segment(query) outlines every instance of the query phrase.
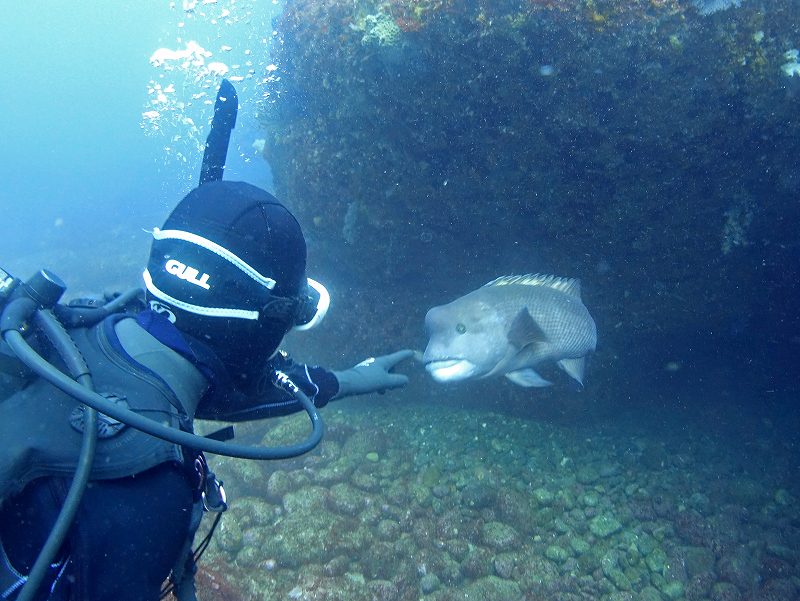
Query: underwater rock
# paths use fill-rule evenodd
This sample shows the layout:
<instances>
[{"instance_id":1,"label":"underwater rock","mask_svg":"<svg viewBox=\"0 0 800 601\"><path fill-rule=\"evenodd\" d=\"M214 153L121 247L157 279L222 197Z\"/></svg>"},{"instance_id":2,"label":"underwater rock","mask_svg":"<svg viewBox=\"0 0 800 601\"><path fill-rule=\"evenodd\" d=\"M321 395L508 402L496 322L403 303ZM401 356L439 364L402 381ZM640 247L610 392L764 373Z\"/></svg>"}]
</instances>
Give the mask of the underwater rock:
<instances>
[{"instance_id":1,"label":"underwater rock","mask_svg":"<svg viewBox=\"0 0 800 601\"><path fill-rule=\"evenodd\" d=\"M363 493L347 483L340 483L331 487L327 496L327 505L332 511L345 516L355 517L365 505L365 499Z\"/></svg>"},{"instance_id":2,"label":"underwater rock","mask_svg":"<svg viewBox=\"0 0 800 601\"><path fill-rule=\"evenodd\" d=\"M429 594L434 592L440 587L441 583L438 577L434 574L428 573L423 576L420 580L420 591L424 594Z\"/></svg>"},{"instance_id":3,"label":"underwater rock","mask_svg":"<svg viewBox=\"0 0 800 601\"><path fill-rule=\"evenodd\" d=\"M660 547L656 547L652 552L647 555L646 564L649 570L654 574L662 574L667 561L667 555Z\"/></svg>"},{"instance_id":4,"label":"underwater rock","mask_svg":"<svg viewBox=\"0 0 800 601\"><path fill-rule=\"evenodd\" d=\"M746 548L735 548L719 559L717 563L716 570L720 578L735 585L738 589L745 590L751 590L758 577L755 561L750 551Z\"/></svg>"},{"instance_id":5,"label":"underwater rock","mask_svg":"<svg viewBox=\"0 0 800 601\"><path fill-rule=\"evenodd\" d=\"M685 588L685 595L688 601L700 601L708 597L712 587L716 580L715 574L709 571L697 574L688 582Z\"/></svg>"},{"instance_id":6,"label":"underwater rock","mask_svg":"<svg viewBox=\"0 0 800 601\"><path fill-rule=\"evenodd\" d=\"M491 567L493 554L489 550L482 547L472 547L469 551L466 557L461 564L462 570L466 576L472 579L479 579L492 573Z\"/></svg>"},{"instance_id":7,"label":"underwater rock","mask_svg":"<svg viewBox=\"0 0 800 601\"><path fill-rule=\"evenodd\" d=\"M481 531L481 538L483 543L489 547L498 551L504 551L512 549L518 543L519 537L514 528L504 523L497 521L485 523Z\"/></svg>"},{"instance_id":8,"label":"underwater rock","mask_svg":"<svg viewBox=\"0 0 800 601\"><path fill-rule=\"evenodd\" d=\"M585 540L577 536L569 537L569 544L574 553L578 555L582 555L588 552L591 547L589 543Z\"/></svg>"},{"instance_id":9,"label":"underwater rock","mask_svg":"<svg viewBox=\"0 0 800 601\"><path fill-rule=\"evenodd\" d=\"M384 601L397 601L400 597L400 592L395 584L386 580L372 580L367 583L372 598Z\"/></svg>"},{"instance_id":10,"label":"underwater rock","mask_svg":"<svg viewBox=\"0 0 800 601\"><path fill-rule=\"evenodd\" d=\"M777 504L784 507L791 506L795 505L795 500L794 496L789 493L786 489L781 488L777 490L774 495L774 499Z\"/></svg>"},{"instance_id":11,"label":"underwater rock","mask_svg":"<svg viewBox=\"0 0 800 601\"><path fill-rule=\"evenodd\" d=\"M465 587L462 598L466 599L502 601L518 601L521 597L522 593L519 586L516 582L499 578L495 576L487 576L476 581Z\"/></svg>"},{"instance_id":12,"label":"underwater rock","mask_svg":"<svg viewBox=\"0 0 800 601\"><path fill-rule=\"evenodd\" d=\"M495 504L499 513L498 517L504 522L518 525L521 532L528 534L532 533L538 526L537 511L529 495L504 487L498 489L494 487L496 497Z\"/></svg>"},{"instance_id":13,"label":"underwater rock","mask_svg":"<svg viewBox=\"0 0 800 601\"><path fill-rule=\"evenodd\" d=\"M325 564L323 570L326 576L340 576L344 574L349 566L349 561L347 557L343 555L338 555L326 563Z\"/></svg>"},{"instance_id":14,"label":"underwater rock","mask_svg":"<svg viewBox=\"0 0 800 601\"><path fill-rule=\"evenodd\" d=\"M658 589L671 600L677 600L683 598L685 590L683 583L677 580L665 580Z\"/></svg>"},{"instance_id":15,"label":"underwater rock","mask_svg":"<svg viewBox=\"0 0 800 601\"><path fill-rule=\"evenodd\" d=\"M373 15L367 15L364 19L363 28L365 32L360 42L366 46L390 47L395 46L399 43L403 32L398 26L390 15L380 12Z\"/></svg>"},{"instance_id":16,"label":"underwater rock","mask_svg":"<svg viewBox=\"0 0 800 601\"><path fill-rule=\"evenodd\" d=\"M601 477L599 466L596 464L592 463L590 464L580 466L576 473L576 478L579 483L587 485L591 485L598 481Z\"/></svg>"},{"instance_id":17,"label":"underwater rock","mask_svg":"<svg viewBox=\"0 0 800 601\"><path fill-rule=\"evenodd\" d=\"M546 506L550 505L554 502L555 496L551 491L543 487L539 487L533 491L533 496L539 504L539 505Z\"/></svg>"},{"instance_id":18,"label":"underwater rock","mask_svg":"<svg viewBox=\"0 0 800 601\"><path fill-rule=\"evenodd\" d=\"M491 486L487 483L479 482L472 482L467 484L462 490L461 495L462 502L468 507L476 509L481 509L493 505L497 496L497 491L496 487Z\"/></svg>"},{"instance_id":19,"label":"underwater rock","mask_svg":"<svg viewBox=\"0 0 800 601\"><path fill-rule=\"evenodd\" d=\"M773 556L781 559L790 563L795 563L798 556L798 549L793 549L787 546L779 544L771 543L766 546L766 552Z\"/></svg>"},{"instance_id":20,"label":"underwater rock","mask_svg":"<svg viewBox=\"0 0 800 601\"><path fill-rule=\"evenodd\" d=\"M795 579L783 578L777 578L766 581L759 592L754 596L754 600L761 601L795 601L798 597L798 593L800 593L800 587Z\"/></svg>"},{"instance_id":21,"label":"underwater rock","mask_svg":"<svg viewBox=\"0 0 800 601\"><path fill-rule=\"evenodd\" d=\"M395 543L382 541L375 542L369 546L360 563L365 574L372 578L382 580L393 580L403 570L398 570L398 566L402 566L402 562L408 556L406 551Z\"/></svg>"},{"instance_id":22,"label":"underwater rock","mask_svg":"<svg viewBox=\"0 0 800 601\"><path fill-rule=\"evenodd\" d=\"M673 522L676 533L687 542L692 545L701 546L705 546L711 541L712 529L710 525L703 517L700 513L693 509L687 509L676 514Z\"/></svg>"},{"instance_id":23,"label":"underwater rock","mask_svg":"<svg viewBox=\"0 0 800 601\"><path fill-rule=\"evenodd\" d=\"M591 491L591 490L582 494L580 498L580 502L586 507L597 507L600 501L600 497L596 491Z\"/></svg>"},{"instance_id":24,"label":"underwater rock","mask_svg":"<svg viewBox=\"0 0 800 601\"><path fill-rule=\"evenodd\" d=\"M728 582L716 582L712 588L711 595L711 601L740 601L742 598L740 591L732 584Z\"/></svg>"},{"instance_id":25,"label":"underwater rock","mask_svg":"<svg viewBox=\"0 0 800 601\"><path fill-rule=\"evenodd\" d=\"M699 575L710 573L714 569L715 559L713 552L709 549L705 547L683 547L680 551L688 576L693 578Z\"/></svg>"},{"instance_id":26,"label":"underwater rock","mask_svg":"<svg viewBox=\"0 0 800 601\"><path fill-rule=\"evenodd\" d=\"M592 519L589 524L589 529L593 534L599 538L606 538L622 529L622 525L612 514L601 514Z\"/></svg>"},{"instance_id":27,"label":"underwater rock","mask_svg":"<svg viewBox=\"0 0 800 601\"><path fill-rule=\"evenodd\" d=\"M517 561L517 556L513 553L499 553L494 560L494 570L496 575L502 578L508 579L512 578L515 565Z\"/></svg>"},{"instance_id":28,"label":"underwater rock","mask_svg":"<svg viewBox=\"0 0 800 601\"><path fill-rule=\"evenodd\" d=\"M711 506L711 502L708 496L704 494L699 492L694 492L689 499L689 506L701 514L706 514L709 510Z\"/></svg>"},{"instance_id":29,"label":"underwater rock","mask_svg":"<svg viewBox=\"0 0 800 601\"><path fill-rule=\"evenodd\" d=\"M284 496L286 494L293 488L291 481L285 471L279 470L275 470L269 477L267 481L266 490L268 500L277 503L281 503Z\"/></svg>"},{"instance_id":30,"label":"underwater rock","mask_svg":"<svg viewBox=\"0 0 800 601\"><path fill-rule=\"evenodd\" d=\"M637 601L664 601L661 594L655 587L649 586L642 589L638 596Z\"/></svg>"},{"instance_id":31,"label":"underwater rock","mask_svg":"<svg viewBox=\"0 0 800 601\"><path fill-rule=\"evenodd\" d=\"M243 548L243 536L242 529L237 520L230 519L219 529L214 538L215 544L227 553L230 558L235 557L238 552Z\"/></svg>"},{"instance_id":32,"label":"underwater rock","mask_svg":"<svg viewBox=\"0 0 800 601\"><path fill-rule=\"evenodd\" d=\"M567 550L560 546L556 545L549 545L545 551L545 557L559 564L563 563L569 559L571 555Z\"/></svg>"},{"instance_id":33,"label":"underwater rock","mask_svg":"<svg viewBox=\"0 0 800 601\"><path fill-rule=\"evenodd\" d=\"M711 15L715 13L737 7L741 5L741 0L692 0L699 13L705 16Z\"/></svg>"},{"instance_id":34,"label":"underwater rock","mask_svg":"<svg viewBox=\"0 0 800 601\"><path fill-rule=\"evenodd\" d=\"M793 572L792 564L784 560L771 556L761 557L759 568L759 573L763 581L774 579L781 579L788 578Z\"/></svg>"},{"instance_id":35,"label":"underwater rock","mask_svg":"<svg viewBox=\"0 0 800 601\"><path fill-rule=\"evenodd\" d=\"M401 531L399 523L393 520L383 519L378 523L377 532L377 536L383 540L392 541L398 537Z\"/></svg>"},{"instance_id":36,"label":"underwater rock","mask_svg":"<svg viewBox=\"0 0 800 601\"><path fill-rule=\"evenodd\" d=\"M630 591L632 588L630 580L626 574L620 569L619 562L619 554L615 551L608 551L603 556L600 563L602 571L605 577L612 582L615 588L621 591Z\"/></svg>"},{"instance_id":37,"label":"underwater rock","mask_svg":"<svg viewBox=\"0 0 800 601\"><path fill-rule=\"evenodd\" d=\"M744 506L752 506L763 500L766 496L766 492L762 484L751 478L740 477L732 481L729 488L729 494L733 500Z\"/></svg>"},{"instance_id":38,"label":"underwater rock","mask_svg":"<svg viewBox=\"0 0 800 601\"><path fill-rule=\"evenodd\" d=\"M351 477L350 482L355 486L365 491L372 492L378 492L381 488L381 482L374 474L361 471L356 471Z\"/></svg>"},{"instance_id":39,"label":"underwater rock","mask_svg":"<svg viewBox=\"0 0 800 601\"><path fill-rule=\"evenodd\" d=\"M491 439L475 438L492 417L485 413L475 428L475 413L422 404L414 407L376 404L367 411L329 415L330 428L341 432L340 419L352 425L342 440L363 425L367 431L403 422L383 443L382 460L375 464L365 460L362 442L351 446L355 455L345 455L341 444L326 465L355 461L358 467L344 480L320 485L315 474L318 463L286 463L253 486L252 496L237 496L235 483L229 491L231 505L204 560L229 574L244 599L256 595L275 598L330 595L333 600L368 601L382 589L394 601L419 598L422 577L435 574L439 586L428 595L432 601L446 601L477 590L475 583L489 577L510 582L533 599L707 600L748 598L754 601L795 601L797 552L791 545L795 531L792 508L774 503L774 490L793 488L781 463L765 464L760 510L728 502L727 485L743 474L736 462L694 461L685 469L625 471L625 478L637 487L631 497L621 484L586 487L563 475L563 466L536 457L536 468L512 455L494 457L490 467L483 459L492 452ZM570 455L576 463L598 462L597 439L587 442L586 431L569 432L551 424L540 424L534 438L525 426L530 420L506 416L494 426L497 439L514 440L513 448L536 455L545 439L560 447L556 456ZM453 464L468 476L442 498L428 493L426 505L419 504L412 490L419 482L454 481ZM718 441L704 440L681 451L690 455L702 446L711 458L728 453L729 439L721 436ZM613 518L621 527L603 539L591 530L592 521ZM635 517L634 504L661 496L662 518L650 507L645 518ZM446 436L426 425L448 419L447 446L430 447L431 436ZM532 492L538 488L558 491L550 505L540 506ZM708 495L707 515L692 506L693 490ZM369 476L373 490L369 493L354 484L359 476ZM686 545L692 528L708 545ZM589 493L597 494L596 507L586 507L582 499ZM617 444L629 424L623 423L608 444ZM380 466L395 459L388 476ZM529 445L513 436L532 438ZM463 502L475 498L479 508ZM587 518L589 508L598 512Z\"/></svg>"},{"instance_id":40,"label":"underwater rock","mask_svg":"<svg viewBox=\"0 0 800 601\"><path fill-rule=\"evenodd\" d=\"M432 494L439 499L442 499L448 496L451 492L451 487L445 484L436 484L432 489Z\"/></svg>"},{"instance_id":41,"label":"underwater rock","mask_svg":"<svg viewBox=\"0 0 800 601\"><path fill-rule=\"evenodd\" d=\"M364 429L351 434L344 443L341 450L342 454L348 456L361 458L365 457L370 453L381 453L385 451L386 443L384 435L378 432Z\"/></svg>"}]
</instances>

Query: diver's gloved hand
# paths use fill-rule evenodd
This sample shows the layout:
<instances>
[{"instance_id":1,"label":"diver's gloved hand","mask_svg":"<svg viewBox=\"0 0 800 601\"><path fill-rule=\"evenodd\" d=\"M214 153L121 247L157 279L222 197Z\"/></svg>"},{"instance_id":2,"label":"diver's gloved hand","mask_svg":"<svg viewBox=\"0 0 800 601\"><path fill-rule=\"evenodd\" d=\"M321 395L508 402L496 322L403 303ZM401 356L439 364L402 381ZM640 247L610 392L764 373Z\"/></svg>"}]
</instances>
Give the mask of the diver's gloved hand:
<instances>
[{"instance_id":1,"label":"diver's gloved hand","mask_svg":"<svg viewBox=\"0 0 800 601\"><path fill-rule=\"evenodd\" d=\"M393 368L400 362L413 356L414 352L410 350L403 350L391 354L367 359L347 370L333 372L339 384L339 390L334 398L339 399L345 397L396 388L404 386L408 383L408 376L401 374L391 373Z\"/></svg>"}]
</instances>

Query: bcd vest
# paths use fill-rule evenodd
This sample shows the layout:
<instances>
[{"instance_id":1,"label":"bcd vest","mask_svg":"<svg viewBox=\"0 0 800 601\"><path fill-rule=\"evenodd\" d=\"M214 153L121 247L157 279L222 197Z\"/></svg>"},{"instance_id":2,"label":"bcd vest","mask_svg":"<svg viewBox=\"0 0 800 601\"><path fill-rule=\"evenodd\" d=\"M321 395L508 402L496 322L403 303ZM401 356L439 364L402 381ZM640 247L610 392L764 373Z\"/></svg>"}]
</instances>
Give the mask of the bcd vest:
<instances>
[{"instance_id":1,"label":"bcd vest","mask_svg":"<svg viewBox=\"0 0 800 601\"><path fill-rule=\"evenodd\" d=\"M70 334L90 369L95 391L116 403L165 425L190 430L197 404L207 388L207 382L192 363L156 340L127 315L113 315L93 327L70 330ZM80 403L41 378L36 378L24 388L0 402L0 503L6 497L22 490L27 483L42 476L69 476L74 473L82 439L83 413ZM183 461L180 446L156 438L99 414L100 421L96 452L91 474L91 479L112 479L133 475L167 461ZM60 360L53 364L63 370Z\"/></svg>"}]
</instances>

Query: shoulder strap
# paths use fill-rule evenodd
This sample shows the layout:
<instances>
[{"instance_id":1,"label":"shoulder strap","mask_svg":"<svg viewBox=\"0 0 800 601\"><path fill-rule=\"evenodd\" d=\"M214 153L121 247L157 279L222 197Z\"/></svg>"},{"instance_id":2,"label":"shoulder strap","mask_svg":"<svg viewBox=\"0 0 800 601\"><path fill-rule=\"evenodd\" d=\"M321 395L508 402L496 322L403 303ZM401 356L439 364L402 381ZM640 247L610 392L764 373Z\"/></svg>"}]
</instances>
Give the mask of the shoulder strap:
<instances>
[{"instance_id":1,"label":"shoulder strap","mask_svg":"<svg viewBox=\"0 0 800 601\"><path fill-rule=\"evenodd\" d=\"M208 388L208 382L200 371L188 360L160 342L138 325L134 318L123 315L114 315L107 319L103 329L105 336L114 350L135 366L160 380L169 388L180 403L180 408L189 420L193 419L199 401Z\"/></svg>"}]
</instances>

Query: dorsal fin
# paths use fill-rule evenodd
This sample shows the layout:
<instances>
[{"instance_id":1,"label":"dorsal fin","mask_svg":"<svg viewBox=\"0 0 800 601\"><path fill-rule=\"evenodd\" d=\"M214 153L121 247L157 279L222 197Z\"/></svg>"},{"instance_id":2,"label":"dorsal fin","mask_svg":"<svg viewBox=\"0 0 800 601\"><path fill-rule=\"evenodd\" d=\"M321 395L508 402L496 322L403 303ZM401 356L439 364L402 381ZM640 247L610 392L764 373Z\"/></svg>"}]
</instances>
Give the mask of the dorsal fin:
<instances>
[{"instance_id":1,"label":"dorsal fin","mask_svg":"<svg viewBox=\"0 0 800 601\"><path fill-rule=\"evenodd\" d=\"M580 280L571 278L564 278L551 275L541 274L531 274L507 276L502 276L484 285L484 287L492 286L515 285L543 286L552 288L576 297L580 299L581 291Z\"/></svg>"}]
</instances>

